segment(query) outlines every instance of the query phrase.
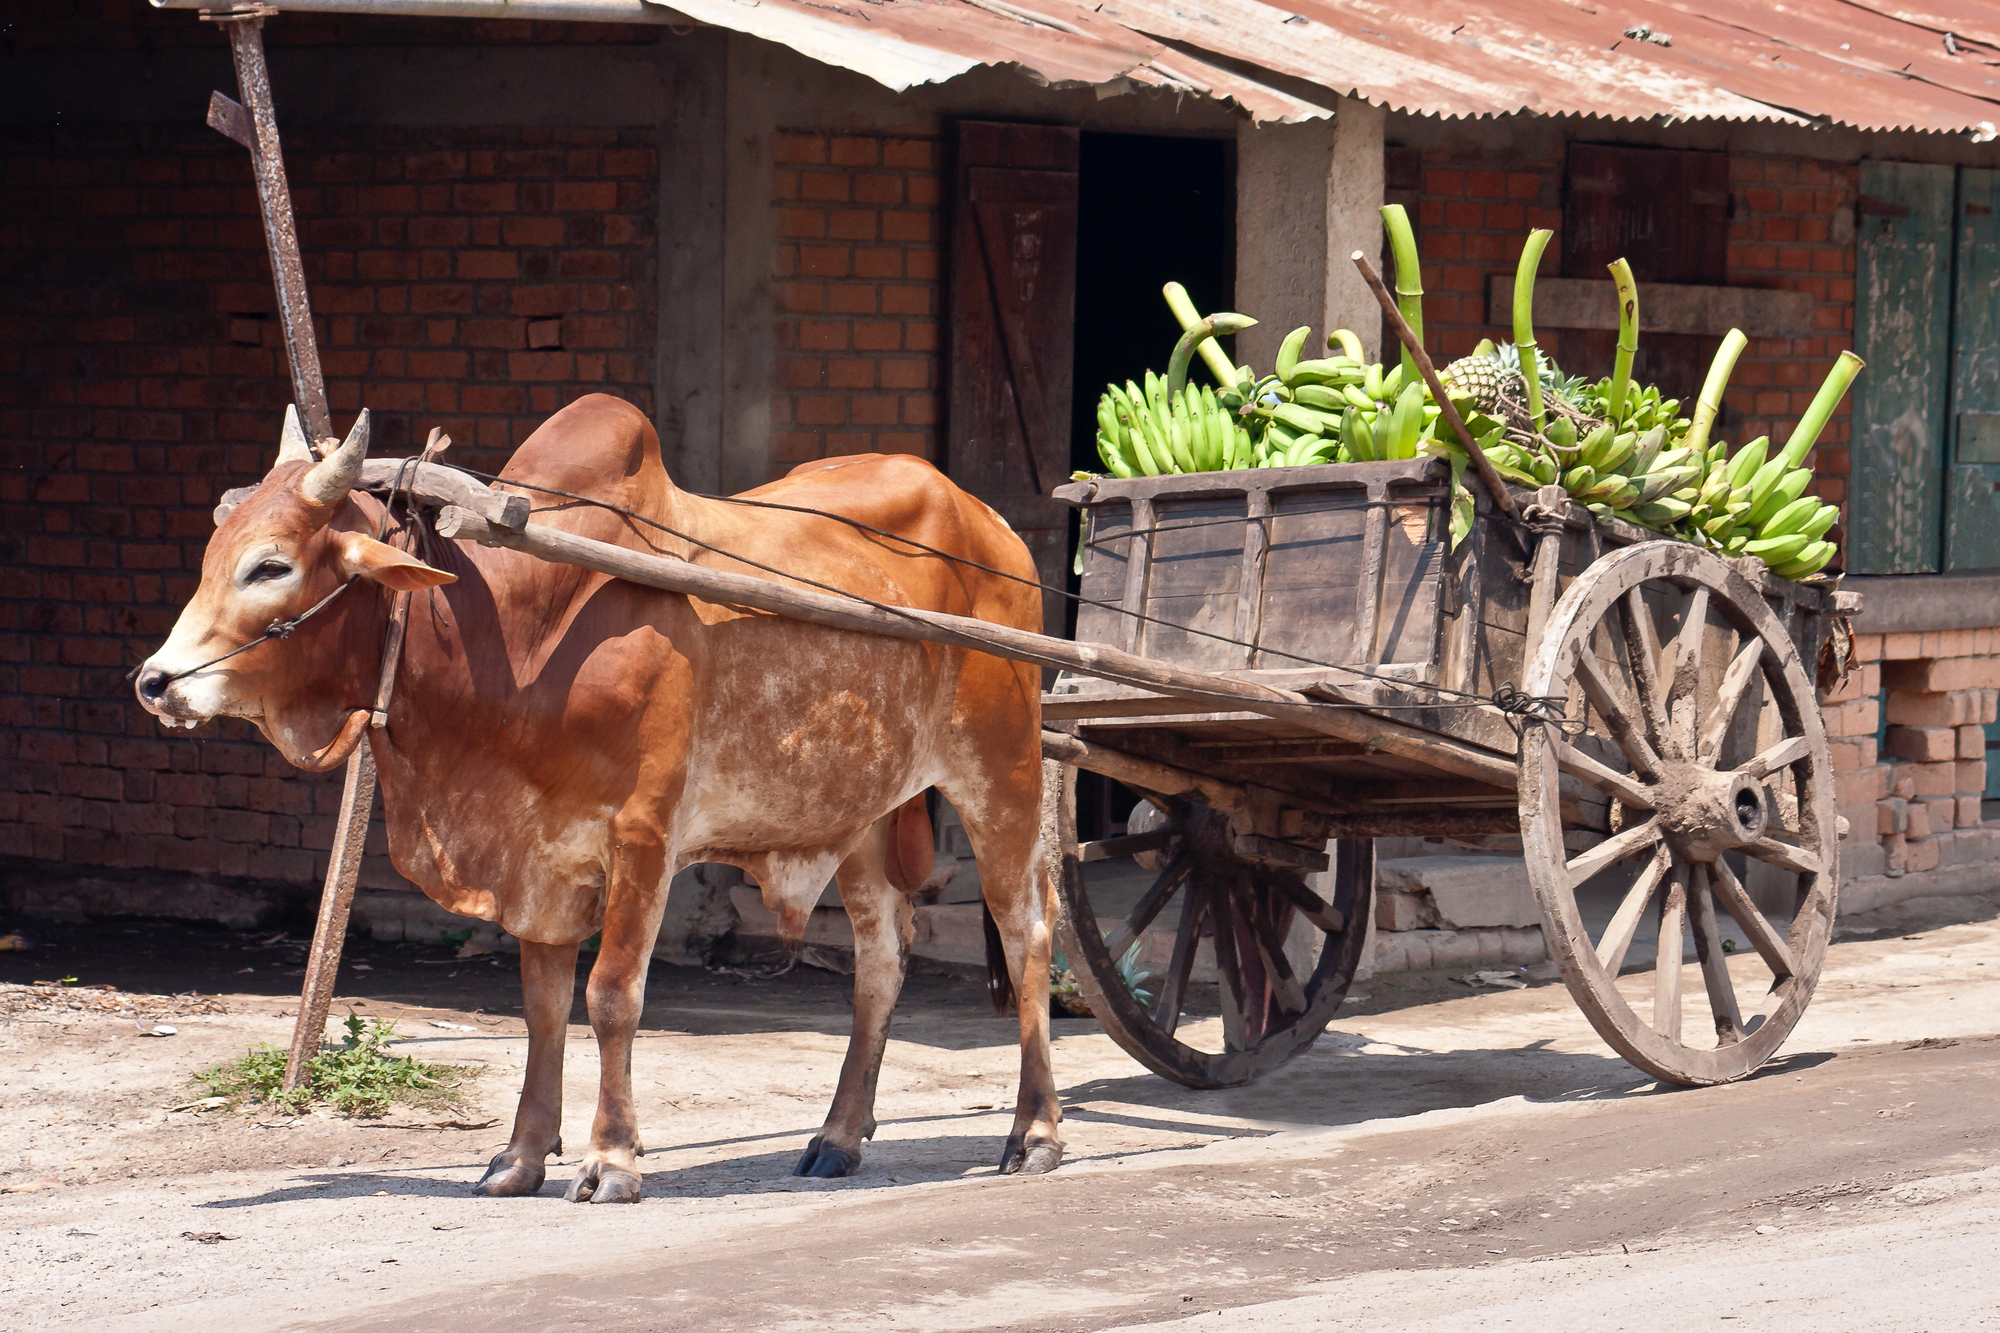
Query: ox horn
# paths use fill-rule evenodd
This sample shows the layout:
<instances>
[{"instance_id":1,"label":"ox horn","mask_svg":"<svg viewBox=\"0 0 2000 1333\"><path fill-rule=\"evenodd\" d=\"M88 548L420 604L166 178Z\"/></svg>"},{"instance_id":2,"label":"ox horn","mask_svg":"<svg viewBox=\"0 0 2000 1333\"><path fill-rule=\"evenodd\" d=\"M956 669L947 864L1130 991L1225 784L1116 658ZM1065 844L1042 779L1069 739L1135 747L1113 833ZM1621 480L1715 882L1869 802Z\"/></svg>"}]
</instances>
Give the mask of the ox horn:
<instances>
[{"instance_id":1,"label":"ox horn","mask_svg":"<svg viewBox=\"0 0 2000 1333\"><path fill-rule=\"evenodd\" d=\"M358 479L367 454L370 428L369 412L364 407L346 438L335 450L313 466L302 478L300 484L302 496L309 504L330 509L342 503Z\"/></svg>"},{"instance_id":2,"label":"ox horn","mask_svg":"<svg viewBox=\"0 0 2000 1333\"><path fill-rule=\"evenodd\" d=\"M314 458L302 429L296 406L292 404L287 407L284 419L276 464L281 465L292 462L313 462Z\"/></svg>"}]
</instances>

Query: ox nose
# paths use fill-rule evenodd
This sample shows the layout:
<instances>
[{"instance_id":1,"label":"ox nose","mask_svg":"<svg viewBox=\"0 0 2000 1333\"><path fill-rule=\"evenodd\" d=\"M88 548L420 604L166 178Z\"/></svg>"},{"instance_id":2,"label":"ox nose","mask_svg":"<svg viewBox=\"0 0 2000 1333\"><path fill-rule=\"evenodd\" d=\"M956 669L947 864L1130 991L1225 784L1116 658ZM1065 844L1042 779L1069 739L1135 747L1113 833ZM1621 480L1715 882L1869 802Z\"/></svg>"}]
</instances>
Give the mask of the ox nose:
<instances>
[{"instance_id":1,"label":"ox nose","mask_svg":"<svg viewBox=\"0 0 2000 1333\"><path fill-rule=\"evenodd\" d=\"M136 682L136 690L140 699L147 703L158 703L165 694L173 678L165 672L157 668L147 668L140 673Z\"/></svg>"}]
</instances>

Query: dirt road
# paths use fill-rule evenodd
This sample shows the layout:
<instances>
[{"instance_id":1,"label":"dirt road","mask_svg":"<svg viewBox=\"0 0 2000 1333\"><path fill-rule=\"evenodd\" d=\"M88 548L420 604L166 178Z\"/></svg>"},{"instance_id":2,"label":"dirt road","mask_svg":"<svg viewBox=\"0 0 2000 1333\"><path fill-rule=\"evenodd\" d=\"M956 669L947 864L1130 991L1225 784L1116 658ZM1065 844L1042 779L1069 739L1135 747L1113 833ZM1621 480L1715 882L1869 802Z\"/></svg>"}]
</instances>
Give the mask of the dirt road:
<instances>
[{"instance_id":1,"label":"dirt road","mask_svg":"<svg viewBox=\"0 0 2000 1333\"><path fill-rule=\"evenodd\" d=\"M363 1013L399 1014L412 1052L486 1067L467 1110L364 1123L188 1111L190 1069L288 1031L289 954L237 938L99 934L0 959L0 980L53 969L133 990L220 989L228 1013L173 1015L174 1037L144 1039L105 992L63 1009L0 1010L0 1189L59 1182L0 1196L0 1294L8 1327L441 1329L465 1326L733 1329L1106 1329L1181 1320L1203 1329L1741 1328L2000 1329L2000 1005L2000 903L1957 899L1844 921L1813 1008L1777 1063L1731 1088L1664 1090L1605 1052L1556 984L1480 993L1436 973L1374 980L1315 1050L1255 1088L1196 1094L1142 1073L1084 1020L1056 1025L1070 1158L1054 1177L992 1178L1012 1085L1011 1033L968 979L915 978L884 1069L878 1137L854 1180L805 1183L784 1174L825 1111L845 1037L844 980L806 971L764 983L666 968L654 979L634 1074L648 1113L647 1198L634 1209L566 1206L553 1181L536 1200L481 1200L466 1191L505 1132L525 1045L506 967L364 946L342 983ZM586 1028L572 1034L565 1135L573 1152L586 1136L597 1068Z\"/></svg>"}]
</instances>

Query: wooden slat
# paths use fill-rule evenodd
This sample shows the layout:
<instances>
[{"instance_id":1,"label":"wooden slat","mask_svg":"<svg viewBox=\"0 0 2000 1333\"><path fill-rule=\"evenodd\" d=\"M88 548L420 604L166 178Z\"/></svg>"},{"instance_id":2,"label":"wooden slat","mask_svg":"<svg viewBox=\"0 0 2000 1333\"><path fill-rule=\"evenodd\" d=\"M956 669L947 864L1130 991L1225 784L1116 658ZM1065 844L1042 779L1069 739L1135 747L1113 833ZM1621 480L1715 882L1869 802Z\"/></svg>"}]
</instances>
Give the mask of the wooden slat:
<instances>
[{"instance_id":1,"label":"wooden slat","mask_svg":"<svg viewBox=\"0 0 2000 1333\"><path fill-rule=\"evenodd\" d=\"M1112 959L1117 960L1140 938L1189 874L1191 856L1184 850L1173 858L1160 872L1128 916L1106 939L1106 949Z\"/></svg>"},{"instance_id":2,"label":"wooden slat","mask_svg":"<svg viewBox=\"0 0 2000 1333\"><path fill-rule=\"evenodd\" d=\"M1584 754L1563 740L1555 739L1554 744L1560 771L1571 774L1616 797L1629 808L1653 810L1653 799L1645 786L1629 775L1621 774Z\"/></svg>"},{"instance_id":3,"label":"wooden slat","mask_svg":"<svg viewBox=\"0 0 2000 1333\"><path fill-rule=\"evenodd\" d=\"M1694 870L1690 904L1690 913L1697 950L1719 1045L1726 1046L1741 1040L1743 1035L1742 1018L1727 965L1727 959L1714 910L1706 867L1696 865Z\"/></svg>"},{"instance_id":4,"label":"wooden slat","mask_svg":"<svg viewBox=\"0 0 2000 1333\"><path fill-rule=\"evenodd\" d=\"M1710 882L1722 896L1726 908L1779 980L1797 975L1798 967L1787 941L1771 925L1737 879L1725 859L1719 858L1713 865Z\"/></svg>"},{"instance_id":5,"label":"wooden slat","mask_svg":"<svg viewBox=\"0 0 2000 1333\"><path fill-rule=\"evenodd\" d=\"M1660 884L1671 869L1673 861L1670 849L1663 844L1657 848L1653 859L1621 901L1595 950L1601 967L1613 978L1617 976L1644 914Z\"/></svg>"},{"instance_id":6,"label":"wooden slat","mask_svg":"<svg viewBox=\"0 0 2000 1333\"><path fill-rule=\"evenodd\" d=\"M1745 846L1743 850L1750 855L1788 870L1803 873L1820 873L1821 866L1817 856L1801 848L1790 845L1769 837L1763 837Z\"/></svg>"},{"instance_id":7,"label":"wooden slat","mask_svg":"<svg viewBox=\"0 0 2000 1333\"><path fill-rule=\"evenodd\" d=\"M1742 772L1751 778L1760 779L1809 757L1811 753L1811 743L1803 736L1789 738L1760 753L1743 766Z\"/></svg>"},{"instance_id":8,"label":"wooden slat","mask_svg":"<svg viewBox=\"0 0 2000 1333\"><path fill-rule=\"evenodd\" d=\"M1686 929L1687 868L1678 864L1671 873L1661 908L1655 973L1653 1027L1656 1032L1672 1041L1680 1041L1682 1023L1682 969L1684 957L1684 933Z\"/></svg>"},{"instance_id":9,"label":"wooden slat","mask_svg":"<svg viewBox=\"0 0 2000 1333\"><path fill-rule=\"evenodd\" d=\"M1657 779L1661 771L1661 761L1630 715L1611 682L1605 677L1594 653L1586 643L1576 649L1576 679L1583 689L1590 704L1603 718L1606 728L1642 779Z\"/></svg>"},{"instance_id":10,"label":"wooden slat","mask_svg":"<svg viewBox=\"0 0 2000 1333\"><path fill-rule=\"evenodd\" d=\"M1762 638L1753 634L1738 651L1727 669L1714 707L1702 727L1697 750L1697 760L1709 764L1715 763L1735 717L1755 676L1766 649Z\"/></svg>"},{"instance_id":11,"label":"wooden slat","mask_svg":"<svg viewBox=\"0 0 2000 1333\"><path fill-rule=\"evenodd\" d=\"M1176 834L1173 828L1161 828L1150 831L1079 844L1078 859L1081 864L1126 857L1167 846Z\"/></svg>"},{"instance_id":12,"label":"wooden slat","mask_svg":"<svg viewBox=\"0 0 2000 1333\"><path fill-rule=\"evenodd\" d=\"M1665 832L1656 817L1613 836L1568 861L1569 887L1574 891L1611 864L1660 841Z\"/></svg>"}]
</instances>

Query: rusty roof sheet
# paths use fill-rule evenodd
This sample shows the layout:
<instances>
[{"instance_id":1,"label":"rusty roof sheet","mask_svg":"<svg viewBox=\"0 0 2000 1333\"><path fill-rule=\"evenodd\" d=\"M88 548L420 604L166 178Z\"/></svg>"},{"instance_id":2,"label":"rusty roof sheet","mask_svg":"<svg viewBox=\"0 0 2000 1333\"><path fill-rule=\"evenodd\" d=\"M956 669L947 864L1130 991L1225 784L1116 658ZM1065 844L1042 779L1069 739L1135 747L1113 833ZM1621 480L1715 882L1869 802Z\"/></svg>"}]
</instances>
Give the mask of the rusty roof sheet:
<instances>
[{"instance_id":1,"label":"rusty roof sheet","mask_svg":"<svg viewBox=\"0 0 2000 1333\"><path fill-rule=\"evenodd\" d=\"M1842 0L1464 0L1103 0L672 0L672 7L701 21L761 36L899 88L945 78L979 65L1011 65L1053 84L1130 82L1187 89L1236 102L1257 119L1294 120L1326 114L1335 94L1353 95L1390 108L1449 117L1526 113L1634 118L1763 120L1981 134L2000 121L2000 6L1989 0L1929 0L1921 4Z\"/></svg>"}]
</instances>

